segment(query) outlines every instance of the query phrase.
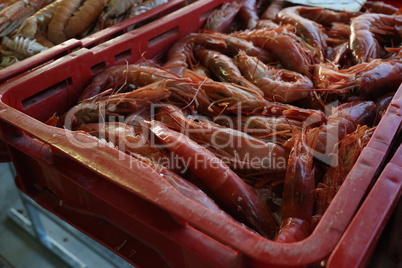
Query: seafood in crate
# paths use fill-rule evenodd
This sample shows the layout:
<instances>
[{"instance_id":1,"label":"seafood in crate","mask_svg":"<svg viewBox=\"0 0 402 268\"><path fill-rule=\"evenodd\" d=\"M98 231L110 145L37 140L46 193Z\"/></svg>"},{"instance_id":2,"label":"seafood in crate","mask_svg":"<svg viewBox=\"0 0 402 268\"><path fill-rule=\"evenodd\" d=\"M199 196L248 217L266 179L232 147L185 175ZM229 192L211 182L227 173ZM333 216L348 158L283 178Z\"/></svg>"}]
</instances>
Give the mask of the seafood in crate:
<instances>
[{"instance_id":1,"label":"seafood in crate","mask_svg":"<svg viewBox=\"0 0 402 268\"><path fill-rule=\"evenodd\" d=\"M323 50L297 34L296 28L269 22L271 29L255 30L241 30L236 22L226 25L235 32L218 33L200 29L216 6L216 1L198 1L183 9L91 49L82 49L10 83L1 88L1 113L0 137L5 140L18 172L17 185L45 207L82 230L134 264L147 267L164 266L187 267L201 262L205 267L230 267L303 266L320 263L329 256L379 172L400 129L401 114L397 108L402 96L396 85L388 89L394 97L362 94L367 83L365 73L374 70L393 70L381 74L393 78L400 64L397 49L387 49L393 59L372 59L385 64L353 63L340 56L343 68L321 64L332 53L331 44ZM287 82L292 91L279 95L285 88L261 89L256 80L264 78L264 71L270 80ZM292 50L293 54L283 56L279 47L267 46L261 37L260 31ZM244 70L256 70L264 63L257 79L245 79ZM292 87L293 77L310 81L307 88ZM29 93L23 90L34 82L38 85ZM241 64L251 64L249 69L237 67ZM327 88L331 80L337 88ZM147 254L134 254L133 248ZM176 255L186 254L185 261ZM288 59L297 59L296 65Z\"/></svg>"},{"instance_id":2,"label":"seafood in crate","mask_svg":"<svg viewBox=\"0 0 402 268\"><path fill-rule=\"evenodd\" d=\"M80 1L62 0L52 0L42 1L20 1L0 7L0 11L3 15L0 21L0 35L2 39L1 60L0 68L5 68L17 62L55 46L73 38L82 39L128 19L133 18L169 2L168 0L126 1L103 0L99 1L93 0ZM134 22L129 29L133 29L143 21L133 21ZM156 13L152 16L156 18L160 15ZM165 9L158 10L163 13Z\"/></svg>"},{"instance_id":3,"label":"seafood in crate","mask_svg":"<svg viewBox=\"0 0 402 268\"><path fill-rule=\"evenodd\" d=\"M366 57L352 57L350 61L335 62L332 58L337 46L350 45L341 53L353 55L362 55L373 49L354 44L366 40L355 35L357 25L370 23L372 17L389 18L388 32L397 31L401 16L359 12L337 12L314 7L292 6L283 8L269 27L257 29L259 20L258 10L256 6L251 10L245 6L249 2L233 1L209 16L204 30L185 36L172 45L165 58L141 63L114 66L97 75L79 97L80 103L65 114L60 121L52 117L52 123L73 131L85 131L102 139L130 155L154 167L164 166L167 170L194 182L207 191L216 202L234 218L266 237L283 243L301 240L309 236L319 222L364 148L374 133L377 116L381 116L375 103L385 93L394 92L402 82L402 64L398 48L384 47L392 43L397 46L399 38L396 34L381 46L374 35L367 29L371 44L384 52ZM333 18L351 29L350 37L330 37L324 30L327 17ZM211 25L220 25L229 18L228 28L236 28L233 32L222 33L211 30ZM258 137L249 134L256 115L263 121ZM275 124L277 118L282 118L289 128L281 132ZM218 17L228 9L238 10L236 16ZM181 167L170 159L181 158ZM264 123L270 121L272 125L270 132ZM238 13L240 24L233 26ZM271 196L261 194L269 191ZM371 79L376 73L376 81ZM127 140L132 140L128 148Z\"/></svg>"}]
</instances>

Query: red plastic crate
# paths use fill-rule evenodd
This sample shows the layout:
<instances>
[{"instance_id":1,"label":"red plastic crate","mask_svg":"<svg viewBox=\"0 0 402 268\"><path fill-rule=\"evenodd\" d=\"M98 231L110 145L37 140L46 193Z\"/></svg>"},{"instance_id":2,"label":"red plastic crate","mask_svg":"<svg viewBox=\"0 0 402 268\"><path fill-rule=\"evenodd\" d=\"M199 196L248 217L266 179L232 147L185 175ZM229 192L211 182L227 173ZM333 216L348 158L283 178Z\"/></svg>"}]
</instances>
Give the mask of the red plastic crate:
<instances>
[{"instance_id":1,"label":"red plastic crate","mask_svg":"<svg viewBox=\"0 0 402 268\"><path fill-rule=\"evenodd\" d=\"M152 18L161 17L183 7L189 3L196 1L197 0L170 0L170 1L153 9L134 17L125 20L117 24L90 35L80 40L74 38L70 39L43 52L32 56L8 67L0 70L0 84L14 77L25 73L26 72L55 60L80 48L90 48L101 43L114 38L127 32L137 24L143 23Z\"/></svg>"},{"instance_id":2,"label":"red plastic crate","mask_svg":"<svg viewBox=\"0 0 402 268\"><path fill-rule=\"evenodd\" d=\"M81 48L90 48L101 43L114 38L127 32L137 24L143 23L152 18L159 18L184 6L197 0L170 0L170 1L144 13L102 30L80 40L74 38L70 39L43 52L32 56L10 66L2 69L0 69L0 84L4 83L12 78L20 76L27 72L32 71L36 68L38 68ZM11 161L4 142L0 141L0 162L7 162Z\"/></svg>"},{"instance_id":3,"label":"red plastic crate","mask_svg":"<svg viewBox=\"0 0 402 268\"><path fill-rule=\"evenodd\" d=\"M364 150L315 230L307 239L296 243L284 244L270 241L182 196L177 190L161 180L153 170L137 167L135 160L112 148L86 148L69 142L70 131L45 125L43 122L53 114L67 111L76 101L85 84L105 68L126 62L134 62L142 57L152 58L164 52L178 39L201 28L211 10L225 2L208 0L196 2L144 26L89 49L83 48L40 68L0 86L0 139L5 141L17 172L16 183L21 190L41 205L135 265L142 267L296 267L319 263L326 260L338 243L372 184L378 177L394 142L400 131L402 114L397 107L402 106L402 88L399 89L368 145ZM91 142L93 138L75 132L75 138L85 144Z\"/></svg>"},{"instance_id":4,"label":"red plastic crate","mask_svg":"<svg viewBox=\"0 0 402 268\"><path fill-rule=\"evenodd\" d=\"M327 267L366 267L384 228L396 207L400 199L402 191L402 144L391 160L386 166L379 178L345 232L340 241L329 258ZM401 222L397 223L400 227ZM350 250L352 247L353 251Z\"/></svg>"}]
</instances>

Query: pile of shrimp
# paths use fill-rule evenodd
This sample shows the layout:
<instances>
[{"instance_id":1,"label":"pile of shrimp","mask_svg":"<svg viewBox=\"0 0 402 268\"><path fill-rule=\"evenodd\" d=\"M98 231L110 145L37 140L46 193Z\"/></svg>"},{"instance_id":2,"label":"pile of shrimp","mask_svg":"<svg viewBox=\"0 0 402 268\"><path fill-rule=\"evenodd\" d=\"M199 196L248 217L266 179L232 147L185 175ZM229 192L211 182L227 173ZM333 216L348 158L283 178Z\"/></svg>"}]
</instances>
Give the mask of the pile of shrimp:
<instances>
[{"instance_id":1,"label":"pile of shrimp","mask_svg":"<svg viewBox=\"0 0 402 268\"><path fill-rule=\"evenodd\" d=\"M359 13L341 12L292 4L281 1L264 1L238 0L224 5L209 16L204 28L179 40L160 58L111 67L96 75L90 83L83 88L77 104L64 114L52 116L46 123L97 137L99 141L122 151L155 170L185 196L207 207L228 219L240 222L247 228L269 239L284 243L299 241L309 236L317 225L372 135L402 81L402 63L400 54L402 17L398 9L379 2L368 2Z\"/></svg>"},{"instance_id":2,"label":"pile of shrimp","mask_svg":"<svg viewBox=\"0 0 402 268\"><path fill-rule=\"evenodd\" d=\"M0 36L1 40L0 49L0 69L59 44L71 38L82 38L118 23L126 19L136 16L163 4L168 2L168 0L56 0L20 0L4 1L0 1Z\"/></svg>"}]
</instances>

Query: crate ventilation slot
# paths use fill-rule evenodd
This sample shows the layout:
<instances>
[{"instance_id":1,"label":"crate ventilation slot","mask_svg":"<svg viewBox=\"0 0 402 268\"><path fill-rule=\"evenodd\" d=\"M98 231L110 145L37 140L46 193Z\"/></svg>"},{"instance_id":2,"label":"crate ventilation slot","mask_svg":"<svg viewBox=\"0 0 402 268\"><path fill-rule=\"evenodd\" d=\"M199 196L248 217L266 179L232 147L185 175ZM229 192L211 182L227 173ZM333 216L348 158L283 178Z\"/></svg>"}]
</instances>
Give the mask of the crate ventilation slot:
<instances>
[{"instance_id":1,"label":"crate ventilation slot","mask_svg":"<svg viewBox=\"0 0 402 268\"><path fill-rule=\"evenodd\" d=\"M44 100L52 96L65 89L70 85L72 84L72 78L68 78L64 80L47 88L32 96L22 101L22 105L25 110L28 109L33 106L37 103L41 103Z\"/></svg>"},{"instance_id":2,"label":"crate ventilation slot","mask_svg":"<svg viewBox=\"0 0 402 268\"><path fill-rule=\"evenodd\" d=\"M152 38L148 40L148 46L151 47L155 46L169 39L174 36L177 36L179 33L179 27L177 26L165 32Z\"/></svg>"},{"instance_id":3,"label":"crate ventilation slot","mask_svg":"<svg viewBox=\"0 0 402 268\"><path fill-rule=\"evenodd\" d=\"M132 53L130 49L127 50L122 52L114 56L115 60L115 62L119 62L127 59L131 57L132 55Z\"/></svg>"},{"instance_id":4,"label":"crate ventilation slot","mask_svg":"<svg viewBox=\"0 0 402 268\"><path fill-rule=\"evenodd\" d=\"M95 65L91 66L91 73L92 75L96 74L105 69L106 65L105 62L101 62Z\"/></svg>"}]
</instances>

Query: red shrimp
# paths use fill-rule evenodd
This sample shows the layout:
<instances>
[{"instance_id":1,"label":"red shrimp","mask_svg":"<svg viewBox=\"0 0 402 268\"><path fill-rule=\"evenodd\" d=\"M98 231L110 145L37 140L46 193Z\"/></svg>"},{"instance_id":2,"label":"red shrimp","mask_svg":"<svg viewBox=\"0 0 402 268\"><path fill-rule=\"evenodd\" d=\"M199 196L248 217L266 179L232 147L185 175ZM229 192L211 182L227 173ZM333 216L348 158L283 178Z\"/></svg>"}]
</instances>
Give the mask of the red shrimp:
<instances>
[{"instance_id":1,"label":"red shrimp","mask_svg":"<svg viewBox=\"0 0 402 268\"><path fill-rule=\"evenodd\" d=\"M169 159L168 152L151 144L149 139L142 133L136 133L133 126L118 122L110 122L106 123L91 123L81 125L77 130L86 132L101 139L103 139L115 145L119 150L123 151L149 165L153 168L168 182L184 196L191 199L228 219L234 220L228 214L218 207L216 203L201 190L193 184L172 171L173 170L168 169L169 165L166 165L166 161Z\"/></svg>"},{"instance_id":2,"label":"red shrimp","mask_svg":"<svg viewBox=\"0 0 402 268\"><path fill-rule=\"evenodd\" d=\"M301 16L305 18L316 22L323 25L325 27L331 26L333 23L337 23L350 24L350 23L353 18L358 16L362 14L362 12L344 12L327 9L322 8L310 7L303 7L303 8L299 13Z\"/></svg>"},{"instance_id":3,"label":"red shrimp","mask_svg":"<svg viewBox=\"0 0 402 268\"><path fill-rule=\"evenodd\" d=\"M316 189L313 191L316 199L315 212L313 225L315 226L328 207L341 186L344 180L356 162L361 152L371 138L375 128L369 128L365 125L359 126L352 132L347 135L339 141L339 149L334 160L334 164L328 168L323 178L323 182L318 184Z\"/></svg>"},{"instance_id":4,"label":"red shrimp","mask_svg":"<svg viewBox=\"0 0 402 268\"><path fill-rule=\"evenodd\" d=\"M238 13L242 5L243 1L244 0L236 0L232 2L225 3L218 9L215 10L208 18L203 28L204 29L210 30L221 33L230 32L229 28L232 22Z\"/></svg>"},{"instance_id":5,"label":"red shrimp","mask_svg":"<svg viewBox=\"0 0 402 268\"><path fill-rule=\"evenodd\" d=\"M65 30L66 38L68 39L73 38L82 33L90 27L97 19L101 13L103 8L108 0L87 0L82 4L77 12L71 17L66 25Z\"/></svg>"},{"instance_id":6,"label":"red shrimp","mask_svg":"<svg viewBox=\"0 0 402 268\"><path fill-rule=\"evenodd\" d=\"M278 24L270 20L259 20L256 25L255 29L274 29L280 27Z\"/></svg>"},{"instance_id":7,"label":"red shrimp","mask_svg":"<svg viewBox=\"0 0 402 268\"><path fill-rule=\"evenodd\" d=\"M373 101L355 101L353 102L348 102L340 105L333 109L332 113L328 117L327 124L320 126L318 137L315 147L315 156L325 163L330 164L333 159L333 153L339 149L334 146L347 135L356 130L357 126L362 125L372 125L376 116L377 108Z\"/></svg>"},{"instance_id":8,"label":"red shrimp","mask_svg":"<svg viewBox=\"0 0 402 268\"><path fill-rule=\"evenodd\" d=\"M245 39L254 43L255 46L261 47L273 53L275 57L284 68L295 71L310 77L311 75L310 71L312 65L316 63L313 53L301 44L305 44L301 39L300 42L295 42L296 36L289 31L288 32L289 26L284 26L275 29L258 29L246 32L245 31L233 33L234 36Z\"/></svg>"},{"instance_id":9,"label":"red shrimp","mask_svg":"<svg viewBox=\"0 0 402 268\"><path fill-rule=\"evenodd\" d=\"M361 96L367 99L373 99L387 92L396 91L399 86L402 82L402 63L390 60L388 61L377 59L367 63L363 63L353 66L348 69L338 70L334 65L328 64L320 64L315 67L314 76L315 80L313 80L315 87L325 89L327 93L351 95Z\"/></svg>"},{"instance_id":10,"label":"red shrimp","mask_svg":"<svg viewBox=\"0 0 402 268\"><path fill-rule=\"evenodd\" d=\"M205 185L214 193L218 204L220 204L235 218L256 230L262 235L272 239L278 231L278 226L271 211L265 202L263 202L251 188L223 162L209 151L181 133L171 130L161 123L153 121L151 124L150 129L155 135L160 143L164 145L172 152L176 155L186 160L189 170L202 180Z\"/></svg>"},{"instance_id":11,"label":"red shrimp","mask_svg":"<svg viewBox=\"0 0 402 268\"><path fill-rule=\"evenodd\" d=\"M270 142L266 142L252 137L245 133L231 128L226 128L216 124L208 120L188 118L177 108L172 106L161 106L158 111L156 118L170 128L186 135L199 144L203 145L212 152L234 170L243 173L257 172L262 174L284 172L286 168L286 160L288 157L288 152L281 146Z\"/></svg>"},{"instance_id":12,"label":"red shrimp","mask_svg":"<svg viewBox=\"0 0 402 268\"><path fill-rule=\"evenodd\" d=\"M395 14L398 10L398 8L390 4L388 4L382 1L367 1L363 6L363 10L364 8L367 12L374 13L379 13L384 14L391 15Z\"/></svg>"},{"instance_id":13,"label":"red shrimp","mask_svg":"<svg viewBox=\"0 0 402 268\"><path fill-rule=\"evenodd\" d=\"M149 108L150 104L155 103L168 98L171 94L161 82L155 82L155 83L142 87L131 92L121 93L110 96L100 96L89 99L73 107L67 114L64 124L67 129L73 129L82 124L103 121L105 117L114 116L125 116L140 111L145 108Z\"/></svg>"},{"instance_id":14,"label":"red shrimp","mask_svg":"<svg viewBox=\"0 0 402 268\"><path fill-rule=\"evenodd\" d=\"M280 11L281 10L287 5L286 1L278 1L272 0L274 1L271 1L267 8L264 10L261 16L262 21L263 20L267 20L276 21L277 15Z\"/></svg>"},{"instance_id":15,"label":"red shrimp","mask_svg":"<svg viewBox=\"0 0 402 268\"><path fill-rule=\"evenodd\" d=\"M351 29L351 34L349 44L354 61L357 63L367 62L372 59L381 58L385 56L385 50L380 45L378 39L376 39L376 35L386 35L394 37L390 42L394 41L395 42L397 38L400 39L402 35L402 16L394 15L388 15L372 13L366 13L353 19L350 27Z\"/></svg>"},{"instance_id":16,"label":"red shrimp","mask_svg":"<svg viewBox=\"0 0 402 268\"><path fill-rule=\"evenodd\" d=\"M281 116L260 116L257 115L253 116L229 116L219 117L213 118L214 122L226 127L245 132L247 134L254 137L265 141L269 141L281 145L287 140L292 137L294 131L301 131L303 126L302 122Z\"/></svg>"},{"instance_id":17,"label":"red shrimp","mask_svg":"<svg viewBox=\"0 0 402 268\"><path fill-rule=\"evenodd\" d=\"M283 9L278 13L277 18L278 22L285 24L290 24L297 28L297 32L296 33L304 39L311 45L316 48L316 55L324 55L327 48L326 38L323 27L319 24L309 19L303 18L303 13L308 11L311 12L314 8L318 13L323 9L303 6L294 6L292 7L288 7Z\"/></svg>"},{"instance_id":18,"label":"red shrimp","mask_svg":"<svg viewBox=\"0 0 402 268\"><path fill-rule=\"evenodd\" d=\"M279 69L274 67L270 67L264 64L257 59L253 57L248 56L241 51L235 59L235 62L244 76L261 90L262 90L265 97L279 102L288 103L302 99L308 95L308 91L304 90L313 88L313 84L309 78L299 73L284 69Z\"/></svg>"},{"instance_id":19,"label":"red shrimp","mask_svg":"<svg viewBox=\"0 0 402 268\"><path fill-rule=\"evenodd\" d=\"M179 76L182 76L183 70L191 65L191 61L195 58L192 53L195 46L200 45L212 49L218 50L221 48L226 48L226 44L225 41L211 34L193 33L181 39L172 46L169 50L167 54L167 61L163 64L162 68L170 72Z\"/></svg>"},{"instance_id":20,"label":"red shrimp","mask_svg":"<svg viewBox=\"0 0 402 268\"><path fill-rule=\"evenodd\" d=\"M137 16L150 10L164 4L168 2L168 0L146 0L136 6L132 7L131 10L126 17L128 18Z\"/></svg>"},{"instance_id":21,"label":"red shrimp","mask_svg":"<svg viewBox=\"0 0 402 268\"><path fill-rule=\"evenodd\" d=\"M265 63L270 63L275 61L273 54L267 50L261 48L254 45L252 42L226 34L218 33L213 34L218 38L223 39L226 44L226 48L220 48L217 50L231 57L232 57L238 54L239 51L244 51L247 55L256 57L260 60Z\"/></svg>"},{"instance_id":22,"label":"red shrimp","mask_svg":"<svg viewBox=\"0 0 402 268\"><path fill-rule=\"evenodd\" d=\"M242 23L242 25L244 25L246 29L254 29L257 24L259 17L257 13L257 9L256 0L244 0L242 5L239 11L239 15L241 19Z\"/></svg>"},{"instance_id":23,"label":"red shrimp","mask_svg":"<svg viewBox=\"0 0 402 268\"><path fill-rule=\"evenodd\" d=\"M51 0L39 0L23 1L10 1L7 6L1 8L0 13L0 36L6 36L12 33L16 29L18 28L23 21L40 9L45 6L52 2Z\"/></svg>"},{"instance_id":24,"label":"red shrimp","mask_svg":"<svg viewBox=\"0 0 402 268\"><path fill-rule=\"evenodd\" d=\"M65 33L65 27L77 8L80 6L81 2L80 0L62 0L57 6L52 18L49 23L47 30L47 36L49 40L54 44L59 44L67 40L67 37Z\"/></svg>"},{"instance_id":25,"label":"red shrimp","mask_svg":"<svg viewBox=\"0 0 402 268\"><path fill-rule=\"evenodd\" d=\"M196 97L198 110L207 115L212 116L221 115L222 113L227 114L261 115L278 116L286 116L284 117L300 121L305 121L314 125L320 125L326 121L326 115L321 111L309 109L305 109L292 105L269 101L259 94L254 91L232 84L209 81L205 82L199 82L199 90L193 88Z\"/></svg>"},{"instance_id":26,"label":"red shrimp","mask_svg":"<svg viewBox=\"0 0 402 268\"><path fill-rule=\"evenodd\" d=\"M328 61L334 66L339 66L347 68L348 67L352 65L349 58L349 53L348 44L347 42L343 42L335 47L333 49L329 54L328 52Z\"/></svg>"},{"instance_id":27,"label":"red shrimp","mask_svg":"<svg viewBox=\"0 0 402 268\"><path fill-rule=\"evenodd\" d=\"M57 0L52 3L40 9L32 15L23 21L17 30L16 34L19 35L35 39L35 34L43 32L46 32L46 28L48 24L51 20L61 0Z\"/></svg>"},{"instance_id":28,"label":"red shrimp","mask_svg":"<svg viewBox=\"0 0 402 268\"><path fill-rule=\"evenodd\" d=\"M116 65L105 70L93 78L90 84L86 88L79 98L81 100L93 97L106 90L111 89L121 92L137 87L141 87L165 79L180 79L176 75L159 68L139 65L135 64L128 65Z\"/></svg>"},{"instance_id":29,"label":"red shrimp","mask_svg":"<svg viewBox=\"0 0 402 268\"><path fill-rule=\"evenodd\" d=\"M99 28L102 29L113 25L123 20L125 15L134 5L138 4L142 0L109 0L107 4L104 8L102 13L99 18Z\"/></svg>"},{"instance_id":30,"label":"red shrimp","mask_svg":"<svg viewBox=\"0 0 402 268\"><path fill-rule=\"evenodd\" d=\"M137 121L135 126L120 122L113 122L91 123L81 125L75 129L87 132L92 135L111 143L115 145L116 148L130 155L147 162L156 163L162 165L169 165L166 161L168 157L167 151L152 145L149 139L146 135L145 125L141 125L142 121ZM140 116L137 120L144 120ZM132 124L135 122L129 122Z\"/></svg>"},{"instance_id":31,"label":"red shrimp","mask_svg":"<svg viewBox=\"0 0 402 268\"><path fill-rule=\"evenodd\" d=\"M259 94L264 95L263 91L248 80L242 76L240 71L237 66L233 63L232 58L213 50L210 50L201 48L195 51L194 53L197 59L201 61L202 64L211 70L211 73L221 81L224 82L234 83L238 85L242 86L254 91Z\"/></svg>"},{"instance_id":32,"label":"red shrimp","mask_svg":"<svg viewBox=\"0 0 402 268\"><path fill-rule=\"evenodd\" d=\"M294 135L295 143L289 158L284 185L282 205L282 217L283 221L280 232L275 241L288 242L294 242L306 238L310 233L310 222L313 215L313 206L314 202L312 193L315 188L315 179L313 163L314 158L311 151L317 139L318 129L309 132L307 137L307 132L295 133Z\"/></svg>"}]
</instances>

